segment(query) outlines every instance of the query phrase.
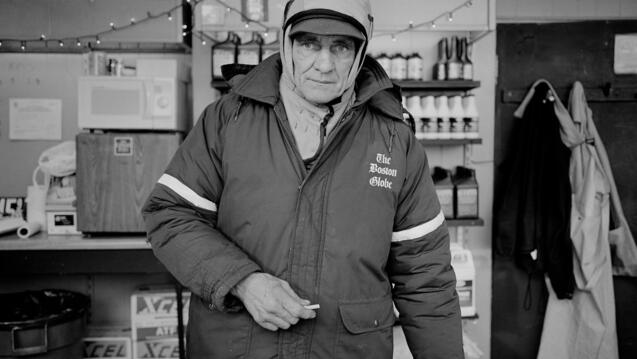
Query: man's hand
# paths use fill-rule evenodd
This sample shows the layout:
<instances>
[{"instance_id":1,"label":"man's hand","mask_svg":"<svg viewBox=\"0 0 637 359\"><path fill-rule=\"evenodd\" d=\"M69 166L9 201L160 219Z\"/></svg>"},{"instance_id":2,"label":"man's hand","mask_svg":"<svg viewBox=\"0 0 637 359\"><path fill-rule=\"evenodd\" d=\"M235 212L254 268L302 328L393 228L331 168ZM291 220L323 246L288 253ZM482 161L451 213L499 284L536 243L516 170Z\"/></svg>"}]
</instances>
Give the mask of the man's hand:
<instances>
[{"instance_id":1,"label":"man's hand","mask_svg":"<svg viewBox=\"0 0 637 359\"><path fill-rule=\"evenodd\" d=\"M287 329L292 325L296 324L300 319L310 319L315 317L316 313L312 310L304 308L305 305L309 305L310 301L302 299L293 291L287 282L269 274L265 273L252 273L236 285L230 292L240 299L255 321L264 328L273 331L280 329Z\"/></svg>"}]
</instances>

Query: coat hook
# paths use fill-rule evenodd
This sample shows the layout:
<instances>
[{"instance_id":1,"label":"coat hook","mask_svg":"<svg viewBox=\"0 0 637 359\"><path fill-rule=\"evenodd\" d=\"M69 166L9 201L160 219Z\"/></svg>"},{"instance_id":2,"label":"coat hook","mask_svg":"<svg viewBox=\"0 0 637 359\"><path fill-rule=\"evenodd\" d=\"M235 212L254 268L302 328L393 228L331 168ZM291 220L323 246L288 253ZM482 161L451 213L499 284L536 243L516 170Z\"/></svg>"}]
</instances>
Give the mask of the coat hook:
<instances>
[{"instance_id":1,"label":"coat hook","mask_svg":"<svg viewBox=\"0 0 637 359\"><path fill-rule=\"evenodd\" d=\"M601 86L603 94L607 97L611 94L613 90L612 85L610 82L606 82L605 84Z\"/></svg>"}]
</instances>

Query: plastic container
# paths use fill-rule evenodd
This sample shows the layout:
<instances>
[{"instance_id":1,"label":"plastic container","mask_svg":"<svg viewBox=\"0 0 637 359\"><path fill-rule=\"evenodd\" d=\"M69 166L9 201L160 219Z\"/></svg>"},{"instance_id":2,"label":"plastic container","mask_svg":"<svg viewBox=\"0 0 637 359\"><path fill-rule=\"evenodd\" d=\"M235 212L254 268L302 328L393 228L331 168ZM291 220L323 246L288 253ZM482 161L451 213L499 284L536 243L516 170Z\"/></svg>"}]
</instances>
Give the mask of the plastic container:
<instances>
[{"instance_id":1,"label":"plastic container","mask_svg":"<svg viewBox=\"0 0 637 359\"><path fill-rule=\"evenodd\" d=\"M85 335L86 317L90 301L88 297L82 294L65 290L51 289L42 290L0 294L0 358L15 358L80 359L83 355L83 346L82 339Z\"/></svg>"},{"instance_id":2,"label":"plastic container","mask_svg":"<svg viewBox=\"0 0 637 359\"><path fill-rule=\"evenodd\" d=\"M461 166L457 166L453 177L453 181L455 188L455 212L456 218L461 218L470 219L479 217L478 192L478 188L479 188L474 169Z\"/></svg>"},{"instance_id":3,"label":"plastic container","mask_svg":"<svg viewBox=\"0 0 637 359\"><path fill-rule=\"evenodd\" d=\"M437 196L439 200L442 212L445 218L450 219L454 218L454 203L453 199L454 187L451 172L447 169L437 166L433 168L432 176Z\"/></svg>"}]
</instances>

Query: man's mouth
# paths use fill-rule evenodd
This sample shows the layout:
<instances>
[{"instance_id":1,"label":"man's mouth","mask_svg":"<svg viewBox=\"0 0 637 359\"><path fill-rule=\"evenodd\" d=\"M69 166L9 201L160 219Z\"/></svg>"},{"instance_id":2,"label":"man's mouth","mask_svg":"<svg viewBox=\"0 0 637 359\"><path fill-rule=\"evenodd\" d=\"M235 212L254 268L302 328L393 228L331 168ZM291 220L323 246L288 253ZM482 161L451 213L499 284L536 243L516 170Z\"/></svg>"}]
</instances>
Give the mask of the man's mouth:
<instances>
[{"instance_id":1,"label":"man's mouth","mask_svg":"<svg viewBox=\"0 0 637 359\"><path fill-rule=\"evenodd\" d=\"M318 80L310 79L310 81L323 85L327 85L336 83L334 81L322 80Z\"/></svg>"}]
</instances>

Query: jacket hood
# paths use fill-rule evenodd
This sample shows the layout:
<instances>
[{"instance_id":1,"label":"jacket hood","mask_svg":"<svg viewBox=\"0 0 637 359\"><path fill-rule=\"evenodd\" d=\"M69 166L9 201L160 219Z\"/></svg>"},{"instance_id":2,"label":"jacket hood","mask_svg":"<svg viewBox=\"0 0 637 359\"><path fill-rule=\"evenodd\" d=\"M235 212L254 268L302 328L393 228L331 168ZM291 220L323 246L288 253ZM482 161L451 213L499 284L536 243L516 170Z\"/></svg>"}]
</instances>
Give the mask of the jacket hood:
<instances>
[{"instance_id":1,"label":"jacket hood","mask_svg":"<svg viewBox=\"0 0 637 359\"><path fill-rule=\"evenodd\" d=\"M373 18L371 14L371 7L368 0L289 0L286 5L284 12L282 35L282 40L280 44L281 61L283 65L283 76L294 85L294 67L292 57L292 41L290 34L292 27L298 22L310 18L323 18L338 19L351 25L361 31L365 38L360 45L349 73L339 93L340 96L353 86L363 65L368 43L371 38L373 30Z\"/></svg>"},{"instance_id":2,"label":"jacket hood","mask_svg":"<svg viewBox=\"0 0 637 359\"><path fill-rule=\"evenodd\" d=\"M369 56L365 56L361 69L356 79L356 98L354 106L366 103L394 119L402 121L402 108L400 90L393 84L377 61ZM280 55L271 56L245 75L237 75L229 81L233 92L237 95L268 104L273 105L280 101L279 82L283 70Z\"/></svg>"},{"instance_id":3,"label":"jacket hood","mask_svg":"<svg viewBox=\"0 0 637 359\"><path fill-rule=\"evenodd\" d=\"M305 16L337 16L346 20L360 30L365 36L368 42L372 35L373 29L373 18L371 14L371 7L368 0L290 0L286 5L283 23L283 29L284 31L291 25Z\"/></svg>"}]
</instances>

